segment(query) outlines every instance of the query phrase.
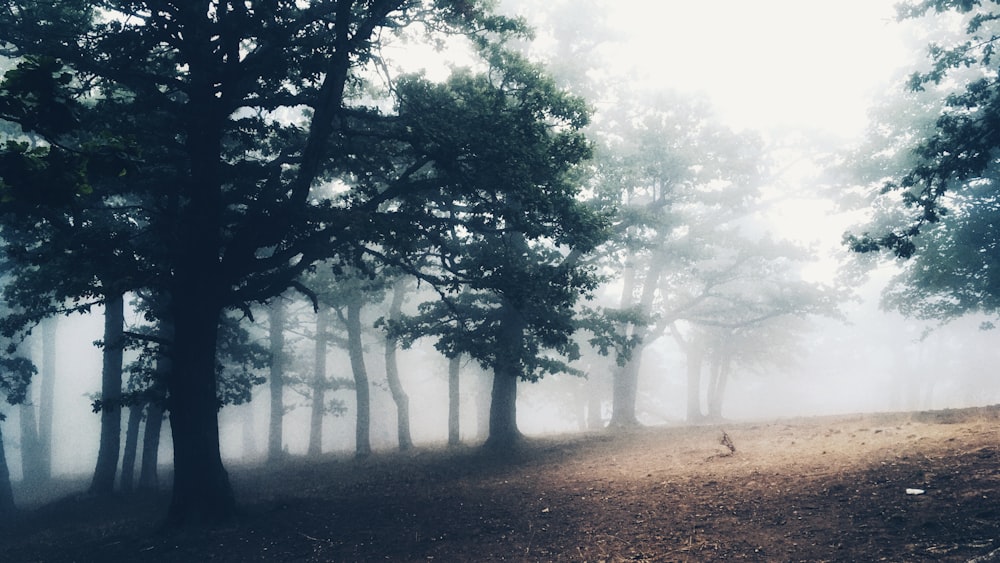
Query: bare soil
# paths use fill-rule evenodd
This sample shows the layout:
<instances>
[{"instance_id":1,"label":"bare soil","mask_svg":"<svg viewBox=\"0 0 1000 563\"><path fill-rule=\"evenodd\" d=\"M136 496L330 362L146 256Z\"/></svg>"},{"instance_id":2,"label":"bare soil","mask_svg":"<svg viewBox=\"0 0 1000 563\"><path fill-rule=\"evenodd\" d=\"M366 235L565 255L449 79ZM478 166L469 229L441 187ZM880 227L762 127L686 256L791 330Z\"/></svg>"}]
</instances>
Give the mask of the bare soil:
<instances>
[{"instance_id":1,"label":"bare soil","mask_svg":"<svg viewBox=\"0 0 1000 563\"><path fill-rule=\"evenodd\" d=\"M0 527L0 562L124 561L153 562L426 561L950 561L975 562L1000 561L1000 406L950 411L810 418L761 423L649 428L628 433L533 439L513 454L497 456L476 449L422 450L409 454L378 454L366 460L328 457L317 460L292 460L274 468L230 468L243 513L237 523L209 530L163 531L158 528L166 497L97 499L76 495L24 511L15 522Z\"/></svg>"}]
</instances>

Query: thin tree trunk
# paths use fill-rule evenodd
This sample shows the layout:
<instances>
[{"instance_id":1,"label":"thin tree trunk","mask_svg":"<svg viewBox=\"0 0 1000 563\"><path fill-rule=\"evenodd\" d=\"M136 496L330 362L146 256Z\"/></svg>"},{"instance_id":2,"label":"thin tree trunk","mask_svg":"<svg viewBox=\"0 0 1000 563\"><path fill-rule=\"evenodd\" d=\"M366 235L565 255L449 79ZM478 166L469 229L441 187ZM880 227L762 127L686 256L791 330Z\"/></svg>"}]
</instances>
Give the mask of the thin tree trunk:
<instances>
[{"instance_id":1,"label":"thin tree trunk","mask_svg":"<svg viewBox=\"0 0 1000 563\"><path fill-rule=\"evenodd\" d=\"M399 375L397 359L397 353L398 343L395 337L387 336L385 343L384 357L387 380L393 400L397 408L397 432L399 449L403 451L411 449L413 445L411 436L408 397L402 385ZM390 304L389 319L396 320L400 317L402 304L405 298L408 285L408 281L402 278L393 285L393 296Z\"/></svg>"},{"instance_id":2,"label":"thin tree trunk","mask_svg":"<svg viewBox=\"0 0 1000 563\"><path fill-rule=\"evenodd\" d=\"M6 457L2 429L2 423L0 423L0 519L5 519L13 514L16 508L13 493L9 469Z\"/></svg>"},{"instance_id":3,"label":"thin tree trunk","mask_svg":"<svg viewBox=\"0 0 1000 563\"><path fill-rule=\"evenodd\" d=\"M133 492L135 469L135 464L137 453L139 432L142 418L142 415L145 405L141 403L133 404L129 407L129 415L126 426L126 436L125 445L122 456L122 462L120 484L122 492L129 493Z\"/></svg>"},{"instance_id":4,"label":"thin tree trunk","mask_svg":"<svg viewBox=\"0 0 1000 563\"><path fill-rule=\"evenodd\" d=\"M153 383L149 391L150 399L147 403L138 489L145 491L157 491L159 487L158 472L158 456L164 416L163 402L166 398L165 388L171 376L172 368L172 357L169 344L161 346L157 356ZM174 325L170 316L172 312L169 307L169 299L165 294L160 296L160 306L159 335L162 340L169 343L174 340Z\"/></svg>"},{"instance_id":5,"label":"thin tree trunk","mask_svg":"<svg viewBox=\"0 0 1000 563\"><path fill-rule=\"evenodd\" d=\"M448 416L448 446L454 446L460 445L461 441L460 430L460 379L461 355L457 355L448 359L448 395L449 399Z\"/></svg>"},{"instance_id":6,"label":"thin tree trunk","mask_svg":"<svg viewBox=\"0 0 1000 563\"><path fill-rule=\"evenodd\" d=\"M316 323L314 371L311 393L312 397L309 442L307 453L311 456L321 455L322 450L323 422L325 414L325 391L328 385L326 377L326 363L329 332L329 310L326 306L321 304L316 313Z\"/></svg>"},{"instance_id":7,"label":"thin tree trunk","mask_svg":"<svg viewBox=\"0 0 1000 563\"><path fill-rule=\"evenodd\" d=\"M347 307L347 323L349 356L354 377L357 407L356 426L356 445L355 449L357 457L364 457L370 455L371 451L370 436L370 395L369 382L364 361L361 320L360 315L363 298L360 294L351 299Z\"/></svg>"},{"instance_id":8,"label":"thin tree trunk","mask_svg":"<svg viewBox=\"0 0 1000 563\"><path fill-rule=\"evenodd\" d=\"M107 495L113 493L121 446L121 403L123 342L124 308L124 295L120 293L105 295L104 328L104 345L103 349L101 429L99 450L94 476L89 490L92 494Z\"/></svg>"},{"instance_id":9,"label":"thin tree trunk","mask_svg":"<svg viewBox=\"0 0 1000 563\"><path fill-rule=\"evenodd\" d=\"M143 434L143 442L138 489L142 491L157 491L159 487L158 474L158 454L164 414L162 408L156 401L148 403L146 409L146 422Z\"/></svg>"},{"instance_id":10,"label":"thin tree trunk","mask_svg":"<svg viewBox=\"0 0 1000 563\"><path fill-rule=\"evenodd\" d=\"M57 350L56 343L58 317L49 317L41 322L42 336L41 387L40 388L38 432L40 450L39 451L40 460L39 467L41 478L47 480L51 479L53 429Z\"/></svg>"},{"instance_id":11,"label":"thin tree trunk","mask_svg":"<svg viewBox=\"0 0 1000 563\"><path fill-rule=\"evenodd\" d=\"M284 333L286 321L286 306L282 296L277 296L270 305L270 357L271 355L269 384L270 396L270 414L268 444L268 461L275 461L281 458L283 454L282 446L284 406L283 402L284 384Z\"/></svg>"},{"instance_id":12,"label":"thin tree trunk","mask_svg":"<svg viewBox=\"0 0 1000 563\"><path fill-rule=\"evenodd\" d=\"M704 416L701 409L701 382L705 351L703 343L694 335L686 350L687 364L687 386L686 393L687 397L686 412L686 418L689 423L696 423L703 420Z\"/></svg>"}]
</instances>

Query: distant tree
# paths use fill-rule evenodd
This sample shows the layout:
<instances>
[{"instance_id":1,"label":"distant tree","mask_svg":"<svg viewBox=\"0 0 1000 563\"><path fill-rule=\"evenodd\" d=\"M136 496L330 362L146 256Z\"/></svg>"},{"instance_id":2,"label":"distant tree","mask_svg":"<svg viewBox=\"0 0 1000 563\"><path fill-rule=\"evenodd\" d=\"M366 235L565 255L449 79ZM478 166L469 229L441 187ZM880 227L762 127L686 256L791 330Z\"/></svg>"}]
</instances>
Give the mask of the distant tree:
<instances>
[{"instance_id":1,"label":"distant tree","mask_svg":"<svg viewBox=\"0 0 1000 563\"><path fill-rule=\"evenodd\" d=\"M55 400L57 372L56 366L57 350L57 335L58 317L49 317L41 322L40 371L41 380L38 417L38 429L41 461L40 466L41 473L40 478L47 480L51 479L52 465L53 439L53 422L55 411Z\"/></svg>"},{"instance_id":2,"label":"distant tree","mask_svg":"<svg viewBox=\"0 0 1000 563\"><path fill-rule=\"evenodd\" d=\"M285 335L287 319L287 304L284 297L279 295L272 299L269 305L269 332L270 353L268 385L270 402L270 415L268 429L268 441L267 458L270 463L280 460L283 456L283 421L286 410L284 402L285 380L285 369L287 353L285 347Z\"/></svg>"},{"instance_id":3,"label":"distant tree","mask_svg":"<svg viewBox=\"0 0 1000 563\"><path fill-rule=\"evenodd\" d=\"M398 337L390 332L385 336L384 353L386 377L396 407L397 421L397 436L399 449L403 451L413 448L413 443L410 431L409 399L400 379L397 359ZM392 323L399 320L403 303L410 288L412 281L404 277L399 277L393 282L388 315L388 321Z\"/></svg>"},{"instance_id":4,"label":"distant tree","mask_svg":"<svg viewBox=\"0 0 1000 563\"><path fill-rule=\"evenodd\" d=\"M4 348L4 352L0 359L0 392L8 405L18 405L26 401L26 394L32 377L36 372L36 368L29 359L19 354L17 350L17 342L6 341ZM5 451L2 431L0 431L0 519L5 519L14 513L15 507L8 463ZM0 412L0 426L6 419L5 413Z\"/></svg>"},{"instance_id":5,"label":"distant tree","mask_svg":"<svg viewBox=\"0 0 1000 563\"><path fill-rule=\"evenodd\" d=\"M412 149L434 161L433 177L443 185L463 188L461 200L448 191L422 204L435 208L439 222L418 236L432 252L421 257L418 274L441 288L440 280L452 280L436 301L424 303L412 326L416 335L436 336L436 345L448 358L466 354L494 373L488 446L510 448L521 438L516 421L517 382L559 372L577 372L565 362L578 356L577 343L571 338L578 326L575 305L597 285L591 270L578 259L601 242L606 234L604 218L578 199L582 187L579 166L590 154L590 148L580 132L588 117L582 101L559 90L539 69L512 55L497 52L491 75L457 73L443 86L416 79L399 84L401 117L413 133ZM453 123L466 123L467 127L455 132Z\"/></svg>"},{"instance_id":6,"label":"distant tree","mask_svg":"<svg viewBox=\"0 0 1000 563\"><path fill-rule=\"evenodd\" d=\"M638 425L636 405L643 349L665 333L667 325L687 308L672 299L689 279L694 262L711 259L711 254L725 246L714 241L724 238L748 214L764 176L764 160L760 140L752 134L735 133L718 122L704 102L667 92L644 96L637 94L622 95L622 103L598 116L593 135L599 139L595 187L607 207L616 209L615 236L604 248L601 265L605 270L622 272L622 288L618 311L635 313L634 321L620 323L618 333L639 342L637 349L614 370L611 427L626 428Z\"/></svg>"}]
</instances>

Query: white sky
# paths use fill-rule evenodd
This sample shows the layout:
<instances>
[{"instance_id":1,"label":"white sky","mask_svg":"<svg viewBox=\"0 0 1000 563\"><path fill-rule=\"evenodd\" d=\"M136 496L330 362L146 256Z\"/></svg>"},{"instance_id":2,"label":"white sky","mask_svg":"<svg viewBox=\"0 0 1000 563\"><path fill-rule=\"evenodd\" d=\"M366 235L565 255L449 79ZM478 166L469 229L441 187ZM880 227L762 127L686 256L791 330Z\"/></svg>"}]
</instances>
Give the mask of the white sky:
<instances>
[{"instance_id":1,"label":"white sky","mask_svg":"<svg viewBox=\"0 0 1000 563\"><path fill-rule=\"evenodd\" d=\"M685 0L618 0L612 3L612 20L636 49L624 61L633 60L640 75L656 85L707 94L721 117L735 127L761 130L792 128L818 129L840 136L855 137L864 131L869 97L886 84L900 66L914 57L901 39L893 8L898 0L719 0L708 2Z\"/></svg>"}]
</instances>

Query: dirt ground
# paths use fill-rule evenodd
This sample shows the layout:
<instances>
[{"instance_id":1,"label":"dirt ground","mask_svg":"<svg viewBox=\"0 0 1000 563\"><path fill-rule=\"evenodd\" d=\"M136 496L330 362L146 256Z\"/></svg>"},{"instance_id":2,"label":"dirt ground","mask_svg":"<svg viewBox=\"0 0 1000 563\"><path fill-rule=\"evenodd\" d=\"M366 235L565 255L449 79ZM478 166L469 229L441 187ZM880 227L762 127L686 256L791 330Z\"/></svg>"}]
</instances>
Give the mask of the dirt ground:
<instances>
[{"instance_id":1,"label":"dirt ground","mask_svg":"<svg viewBox=\"0 0 1000 563\"><path fill-rule=\"evenodd\" d=\"M229 468L244 512L237 524L208 531L163 532L157 526L166 497L101 501L76 494L24 512L17 522L0 528L0 562L99 562L482 561L955 561L983 563L1000 559L1000 406L953 411L812 418L759 423L643 429L632 433L533 439L516 454L496 457L475 449L421 450L411 454L380 454L366 460L328 457L317 461L292 460L276 468ZM736 452L721 443L725 434Z\"/></svg>"}]
</instances>

